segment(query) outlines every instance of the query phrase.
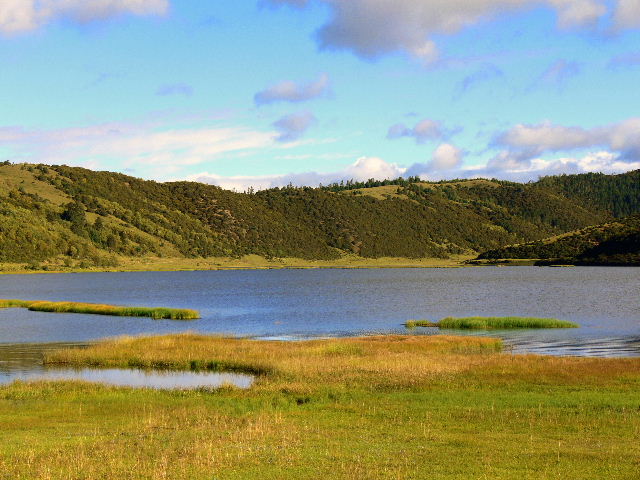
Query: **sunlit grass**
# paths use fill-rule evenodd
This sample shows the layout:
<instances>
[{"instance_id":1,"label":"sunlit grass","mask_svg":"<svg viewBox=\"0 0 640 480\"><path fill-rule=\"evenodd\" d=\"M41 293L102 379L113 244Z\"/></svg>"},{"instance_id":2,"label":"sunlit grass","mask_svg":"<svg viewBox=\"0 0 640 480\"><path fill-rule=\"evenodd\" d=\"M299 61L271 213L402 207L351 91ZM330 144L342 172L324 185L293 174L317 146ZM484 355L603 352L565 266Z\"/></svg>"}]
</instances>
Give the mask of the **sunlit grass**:
<instances>
[{"instance_id":1,"label":"sunlit grass","mask_svg":"<svg viewBox=\"0 0 640 480\"><path fill-rule=\"evenodd\" d=\"M56 313L75 313L117 316L140 317L149 317L155 319L190 320L200 318L198 311L186 309L156 308L116 306L100 304L69 302L31 301L15 300L0 300L0 308L26 308L32 311Z\"/></svg>"},{"instance_id":2,"label":"sunlit grass","mask_svg":"<svg viewBox=\"0 0 640 480\"><path fill-rule=\"evenodd\" d=\"M578 324L572 322L549 318L523 317L465 317L461 318L447 317L438 322L434 322L427 320L410 320L405 323L406 328L425 327L437 327L443 329L471 329L486 330L509 329L534 329L557 328L579 328Z\"/></svg>"},{"instance_id":3,"label":"sunlit grass","mask_svg":"<svg viewBox=\"0 0 640 480\"><path fill-rule=\"evenodd\" d=\"M500 342L488 338L439 336L384 336L292 342L273 342L186 334L155 337L123 338L80 349L70 349L50 355L46 361L79 365L142 365L175 368L226 368L231 365L261 373L251 389L224 388L213 391L155 391L110 387L77 382L14 383L0 388L0 477L25 479L130 478L159 479L316 479L395 479L414 478L455 479L480 478L545 480L549 478L580 480L587 478L625 479L638 478L640 451L640 359L604 359L513 355L499 352Z\"/></svg>"}]
</instances>

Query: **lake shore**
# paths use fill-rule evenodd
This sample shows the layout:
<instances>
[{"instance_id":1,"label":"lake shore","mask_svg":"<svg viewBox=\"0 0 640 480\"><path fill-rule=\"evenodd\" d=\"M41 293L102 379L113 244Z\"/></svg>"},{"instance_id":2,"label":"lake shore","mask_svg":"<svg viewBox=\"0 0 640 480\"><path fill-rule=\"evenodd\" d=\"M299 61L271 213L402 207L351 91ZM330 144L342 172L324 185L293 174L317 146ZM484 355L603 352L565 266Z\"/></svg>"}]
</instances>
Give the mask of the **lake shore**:
<instances>
[{"instance_id":1,"label":"lake shore","mask_svg":"<svg viewBox=\"0 0 640 480\"><path fill-rule=\"evenodd\" d=\"M454 479L490 477L503 479L590 478L626 479L638 477L640 449L636 436L640 430L640 359L603 359L501 354L499 340L473 337L423 337L396 335L293 342L269 342L187 334L170 336L125 338L103 342L85 349L73 349L47 355L47 361L54 364L228 370L257 374L257 379L249 390L228 387L175 392L111 387L81 382L19 382L0 388L0 470L9 478L129 478L133 470L138 478L253 478L276 479L301 478L425 478Z\"/></svg>"},{"instance_id":2,"label":"lake shore","mask_svg":"<svg viewBox=\"0 0 640 480\"><path fill-rule=\"evenodd\" d=\"M439 258L409 258L387 257L374 259L355 256L346 256L333 260L309 260L297 258L267 258L256 255L249 255L239 258L222 257L202 258L196 258L122 257L118 259L118 265L114 267L65 267L61 265L49 264L34 267L24 264L0 263L0 274L62 273L103 272L183 271L232 270L306 269L355 269L390 268L456 268L486 266L482 264L472 264L466 263L476 257L471 255L461 255L443 259ZM529 265L533 262L512 262L518 265Z\"/></svg>"}]
</instances>

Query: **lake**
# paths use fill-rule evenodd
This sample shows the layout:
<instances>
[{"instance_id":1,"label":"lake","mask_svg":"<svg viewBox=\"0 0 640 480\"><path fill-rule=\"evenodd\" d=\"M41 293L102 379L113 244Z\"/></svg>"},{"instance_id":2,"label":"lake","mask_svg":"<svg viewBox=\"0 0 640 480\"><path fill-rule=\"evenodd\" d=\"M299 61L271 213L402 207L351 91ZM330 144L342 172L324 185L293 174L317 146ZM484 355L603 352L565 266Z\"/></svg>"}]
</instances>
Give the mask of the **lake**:
<instances>
[{"instance_id":1,"label":"lake","mask_svg":"<svg viewBox=\"0 0 640 480\"><path fill-rule=\"evenodd\" d=\"M267 270L8 275L0 276L0 298L83 302L198 309L203 319L188 322L88 315L39 313L21 309L0 309L0 344L84 343L119 335L157 334L190 331L268 339L297 339L319 337L365 335L383 333L438 334L434 329L405 330L403 323L410 319L438 319L448 316L524 316L551 317L579 322L581 329L496 332L489 333L504 338L514 351L565 355L640 356L640 268L583 267L577 268L487 267L447 269L365 269Z\"/></svg>"}]
</instances>

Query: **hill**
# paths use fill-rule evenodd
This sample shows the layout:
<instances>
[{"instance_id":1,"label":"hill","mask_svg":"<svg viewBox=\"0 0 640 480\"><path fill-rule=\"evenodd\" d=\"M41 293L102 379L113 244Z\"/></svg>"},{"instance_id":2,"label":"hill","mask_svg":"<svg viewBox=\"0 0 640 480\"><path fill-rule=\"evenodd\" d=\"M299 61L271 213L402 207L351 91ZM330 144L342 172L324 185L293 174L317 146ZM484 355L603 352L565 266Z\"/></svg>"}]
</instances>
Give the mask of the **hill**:
<instances>
[{"instance_id":1,"label":"hill","mask_svg":"<svg viewBox=\"0 0 640 480\"><path fill-rule=\"evenodd\" d=\"M548 239L487 251L480 255L478 259L541 259L536 263L540 265L559 264L592 265L640 265L640 215L636 214L610 223L589 227Z\"/></svg>"},{"instance_id":2,"label":"hill","mask_svg":"<svg viewBox=\"0 0 640 480\"><path fill-rule=\"evenodd\" d=\"M618 202L610 189L610 184L599 179L597 185L608 191L600 196L607 201L585 203L570 185L585 183L584 179L575 181L546 179L528 185L492 180L469 180L429 183L415 179L333 185L321 188L297 187L279 188L257 192L239 193L194 182L159 183L110 172L99 172L73 167L2 163L0 167L0 263L29 263L33 268L63 266L75 267L116 265L123 258L159 257L174 258L241 257L247 255L257 255L267 258L292 257L313 260L335 260L347 255L373 259L384 257L437 258L494 250L507 245L535 241L612 220L620 211L639 211L636 172L614 177L628 178L628 195Z\"/></svg>"}]
</instances>

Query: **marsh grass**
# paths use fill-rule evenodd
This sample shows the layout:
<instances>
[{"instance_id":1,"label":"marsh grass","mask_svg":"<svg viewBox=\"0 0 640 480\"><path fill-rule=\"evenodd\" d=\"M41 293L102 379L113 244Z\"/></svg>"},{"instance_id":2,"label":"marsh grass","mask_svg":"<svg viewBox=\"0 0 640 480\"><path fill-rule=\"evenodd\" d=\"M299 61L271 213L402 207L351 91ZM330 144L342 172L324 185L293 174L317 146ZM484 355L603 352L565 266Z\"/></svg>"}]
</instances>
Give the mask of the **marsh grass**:
<instances>
[{"instance_id":1,"label":"marsh grass","mask_svg":"<svg viewBox=\"0 0 640 480\"><path fill-rule=\"evenodd\" d=\"M640 451L640 359L600 359L510 355L500 353L500 342L489 338L438 336L385 336L293 342L274 342L183 334L157 337L122 338L93 345L85 349L67 349L47 356L47 361L78 365L162 365L183 369L213 365L236 365L264 372L249 390L234 389L164 392L102 386L76 382L15 383L0 389L0 477L13 479L128 478L161 479L310 479L314 478L357 479L433 478L458 480L468 478L581 480L585 478L638 479Z\"/></svg>"},{"instance_id":2,"label":"marsh grass","mask_svg":"<svg viewBox=\"0 0 640 480\"><path fill-rule=\"evenodd\" d=\"M27 301L19 300L0 300L0 308L26 308L32 311L56 313L74 313L104 315L116 316L139 317L149 317L155 319L191 320L200 318L198 311L186 309L156 308L116 306L111 305L71 302Z\"/></svg>"},{"instance_id":3,"label":"marsh grass","mask_svg":"<svg viewBox=\"0 0 640 480\"><path fill-rule=\"evenodd\" d=\"M443 329L467 329L488 330L511 329L535 329L558 328L579 328L578 324L572 322L549 318L521 317L466 317L460 318L448 317L437 322L433 322L426 320L411 320L405 323L406 328L425 327L437 327Z\"/></svg>"}]
</instances>

